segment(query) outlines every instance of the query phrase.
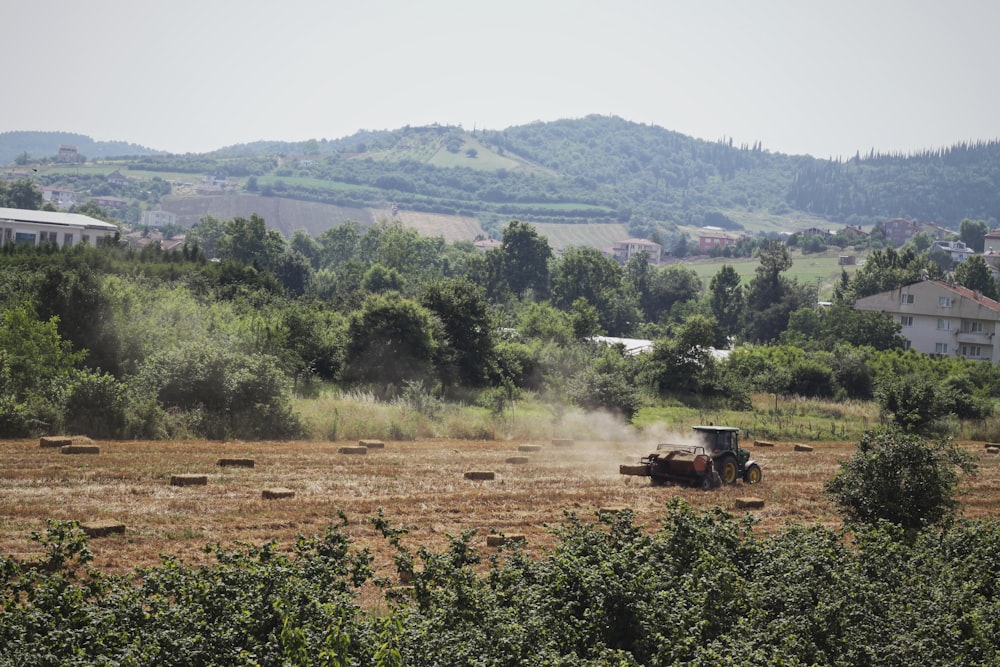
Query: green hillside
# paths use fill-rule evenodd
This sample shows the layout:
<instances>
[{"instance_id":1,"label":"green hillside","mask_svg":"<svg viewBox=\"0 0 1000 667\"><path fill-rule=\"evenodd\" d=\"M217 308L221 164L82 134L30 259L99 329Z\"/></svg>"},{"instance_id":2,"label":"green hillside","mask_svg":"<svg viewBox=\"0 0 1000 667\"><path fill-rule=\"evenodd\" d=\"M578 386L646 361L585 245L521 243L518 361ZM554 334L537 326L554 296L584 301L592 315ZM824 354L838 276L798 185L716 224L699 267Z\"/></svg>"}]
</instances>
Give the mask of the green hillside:
<instances>
[{"instance_id":1,"label":"green hillside","mask_svg":"<svg viewBox=\"0 0 1000 667\"><path fill-rule=\"evenodd\" d=\"M296 142L267 141L230 147L202 155L166 155L104 141L129 157L89 155L87 164L64 167L28 150L30 172L38 185L59 185L87 195L120 196L130 201L129 209L115 214L126 222L137 222L143 210L162 206L190 219L193 210L207 205L181 202L186 196L260 195L269 199L361 211L395 210L475 221L484 233L496 236L511 218L545 226L554 246L608 244L603 231L617 226L621 237L655 238L670 247L685 233L692 238L703 226L719 227L733 234L774 235L816 227L829 230L848 224L868 228L895 216L933 222L956 231L961 219L985 220L992 228L1000 218L1000 142L982 142L906 156L872 153L841 162L769 152L765 147L698 140L657 126L634 123L611 115L470 132L458 127L436 125L364 132L335 140ZM338 224L343 214L315 215L304 223L290 218L301 208L293 204L269 206L272 224L280 230ZM78 134L0 133L0 156L22 156L27 141L75 139L82 146L88 145ZM136 182L117 190L98 177L117 169ZM219 192L195 192L206 175L221 175L227 180ZM163 188L145 189L141 183L158 179L170 184L170 198L160 200ZM238 200L206 206L211 210L242 210Z\"/></svg>"}]
</instances>

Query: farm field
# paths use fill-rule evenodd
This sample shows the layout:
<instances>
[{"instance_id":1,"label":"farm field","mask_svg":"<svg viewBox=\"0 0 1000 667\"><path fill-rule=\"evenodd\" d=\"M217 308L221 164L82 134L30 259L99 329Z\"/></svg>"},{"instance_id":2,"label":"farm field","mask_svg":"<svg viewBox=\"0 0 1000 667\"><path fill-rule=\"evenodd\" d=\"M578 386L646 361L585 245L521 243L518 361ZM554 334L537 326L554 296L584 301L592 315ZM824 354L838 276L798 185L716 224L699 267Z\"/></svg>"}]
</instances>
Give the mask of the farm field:
<instances>
[{"instance_id":1,"label":"farm field","mask_svg":"<svg viewBox=\"0 0 1000 667\"><path fill-rule=\"evenodd\" d=\"M800 284L817 285L820 298L827 299L832 295L834 287L839 282L842 270L846 270L850 277L858 270L858 265L841 267L839 263L839 254L858 254L850 250L841 252L835 250L823 253L804 255L797 253L793 254L791 268L784 274L787 278L797 280ZM732 265L744 284L748 284L754 277L759 262L757 258L713 258L685 261L682 265L693 270L699 276L706 288L724 264ZM859 265L863 258L858 256Z\"/></svg>"},{"instance_id":2,"label":"farm field","mask_svg":"<svg viewBox=\"0 0 1000 667\"><path fill-rule=\"evenodd\" d=\"M556 446L553 441L464 441L441 439L387 442L362 454L339 453L342 447L357 446L358 442L87 441L101 450L96 454L69 455L31 440L0 441L0 553L30 560L37 548L30 538L32 531L44 531L46 518L124 524L126 533L91 539L95 567L106 572L127 572L138 566L157 564L162 553L192 564L212 560L202 547L213 542L228 548L239 542L259 545L275 539L281 547L292 546L298 534L320 534L344 512L350 523L344 530L356 547L371 549L378 572L389 573L393 551L366 520L381 510L390 522L408 529L404 545L441 549L450 536L475 529L475 544L485 553L490 534L524 535L528 553L538 553L556 542L548 529L562 523L567 510L590 522L600 509L627 508L634 512L636 523L652 531L659 526L668 499L679 495L698 508L721 507L740 516L735 499L750 495L765 500L764 509L754 510L759 531L774 532L789 524L840 526L841 520L822 488L854 450L854 442L811 442L812 452L796 451L793 442L776 442L769 448L746 443L765 470L761 485L736 485L708 491L673 486L651 487L645 478L618 475L618 464L634 462L656 444L656 440L573 441L571 446ZM962 481L959 500L967 518L995 517L1000 509L1000 457L984 453L983 442L966 442L961 445L980 456L980 474ZM171 486L172 475L205 475L207 485ZM278 487L293 490L293 498L263 499L263 490ZM219 467L221 458L253 459L253 468ZM465 472L493 471L494 480L466 479ZM520 452L522 444L538 444L538 452ZM525 463L507 462L514 456L528 457Z\"/></svg>"}]
</instances>

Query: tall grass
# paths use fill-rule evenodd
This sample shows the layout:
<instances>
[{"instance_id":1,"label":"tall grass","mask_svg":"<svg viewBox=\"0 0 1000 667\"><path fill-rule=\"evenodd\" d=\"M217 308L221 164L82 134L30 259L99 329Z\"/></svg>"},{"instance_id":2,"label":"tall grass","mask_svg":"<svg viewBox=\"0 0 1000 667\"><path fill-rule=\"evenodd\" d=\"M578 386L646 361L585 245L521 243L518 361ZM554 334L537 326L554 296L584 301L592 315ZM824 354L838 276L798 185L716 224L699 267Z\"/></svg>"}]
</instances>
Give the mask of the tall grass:
<instances>
[{"instance_id":1,"label":"tall grass","mask_svg":"<svg viewBox=\"0 0 1000 667\"><path fill-rule=\"evenodd\" d=\"M751 410L745 411L693 407L665 402L641 409L630 425L607 413L585 413L576 408L546 404L532 395L499 413L476 405L449 403L411 397L379 402L373 394L362 392L340 392L328 388L313 398L297 398L295 407L306 426L308 438L316 440L352 440L368 438L407 440L422 438L445 438L465 440L507 440L527 442L563 438L583 440L641 440L672 432L685 433L694 425L711 423L738 427L747 439L814 442L858 441L866 430L882 423L878 405L873 402L855 401L839 402L759 394L753 397ZM1000 441L1000 417L972 422L949 421L941 425L943 435L965 440Z\"/></svg>"}]
</instances>

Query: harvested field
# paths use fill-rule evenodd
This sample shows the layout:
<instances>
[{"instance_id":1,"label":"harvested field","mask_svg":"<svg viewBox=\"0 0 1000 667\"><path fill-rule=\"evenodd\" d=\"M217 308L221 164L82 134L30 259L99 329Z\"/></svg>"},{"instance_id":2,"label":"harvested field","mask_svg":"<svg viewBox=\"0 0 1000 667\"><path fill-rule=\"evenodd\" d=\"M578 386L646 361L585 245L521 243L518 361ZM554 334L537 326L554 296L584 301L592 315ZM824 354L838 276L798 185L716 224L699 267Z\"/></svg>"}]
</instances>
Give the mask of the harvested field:
<instances>
[{"instance_id":1,"label":"harvested field","mask_svg":"<svg viewBox=\"0 0 1000 667\"><path fill-rule=\"evenodd\" d=\"M599 512L632 510L637 524L654 531L660 524L665 504L676 494L701 509L719 506L738 515L748 511L759 519L758 531L774 532L789 524L841 525L841 520L821 489L855 448L852 442L814 443L811 454L796 453L794 443L777 442L752 454L764 467L763 483L751 488L741 483L709 491L673 486L651 487L648 478L619 475L620 464L634 464L654 443L577 440L572 448L544 447L532 455L530 465L505 465L518 441L393 440L376 456L341 456L337 450L356 442L245 442L224 444L202 441L140 442L95 441L101 456L63 456L57 448L40 448L38 439L0 442L0 553L23 558L40 551L30 539L31 531L44 531L46 518L116 522L128 527L124 534L112 534L91 542L95 567L116 573L158 563L161 552L194 564L212 560L201 548L210 542L232 547L237 542L261 544L273 539L290 548L298 534L319 534L344 511L350 522L344 530L357 547L371 547L377 570L390 571L393 550L366 520L381 509L391 523L409 529L402 542L411 547L444 548L450 536L471 528L477 531L475 543L485 549L489 535L523 536L528 553L555 543L549 528L563 524L566 509L591 522ZM959 497L965 517L976 518L1000 515L1000 457L986 454L983 441L962 445L980 458L980 475L963 481ZM171 475L198 474L213 469L211 484L192 488L170 486ZM466 471L503 470L493 482L471 482L463 477ZM255 468L217 467L220 457L254 459ZM736 500L750 496L764 501L764 509L736 510ZM265 499L261 489L294 489L294 496L277 501Z\"/></svg>"}]
</instances>

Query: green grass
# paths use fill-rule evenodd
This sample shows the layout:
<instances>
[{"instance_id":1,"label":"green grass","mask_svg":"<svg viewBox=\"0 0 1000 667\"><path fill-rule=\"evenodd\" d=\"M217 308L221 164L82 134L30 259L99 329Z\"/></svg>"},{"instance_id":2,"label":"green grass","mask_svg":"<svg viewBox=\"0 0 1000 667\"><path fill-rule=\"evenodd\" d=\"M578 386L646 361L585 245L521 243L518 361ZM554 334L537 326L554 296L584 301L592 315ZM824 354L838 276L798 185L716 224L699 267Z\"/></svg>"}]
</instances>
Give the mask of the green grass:
<instances>
[{"instance_id":1,"label":"green grass","mask_svg":"<svg viewBox=\"0 0 1000 667\"><path fill-rule=\"evenodd\" d=\"M545 223L532 223L538 233L546 237L552 249L563 249L573 246L579 246L599 248L611 247L617 242L630 237L627 226L622 224L567 224Z\"/></svg>"},{"instance_id":2,"label":"green grass","mask_svg":"<svg viewBox=\"0 0 1000 667\"><path fill-rule=\"evenodd\" d=\"M842 254L854 254L853 251L841 251L834 249L824 253L804 255L797 253L793 254L792 266L784 275L803 284L819 286L819 299L828 300L832 295L835 285L839 282L842 268L851 276L857 271L857 266L840 267L838 257ZM732 265L745 284L754 278L756 269L759 263L756 258L714 258L687 261L683 265L690 268L698 275L706 289L712 279L725 264Z\"/></svg>"}]
</instances>

